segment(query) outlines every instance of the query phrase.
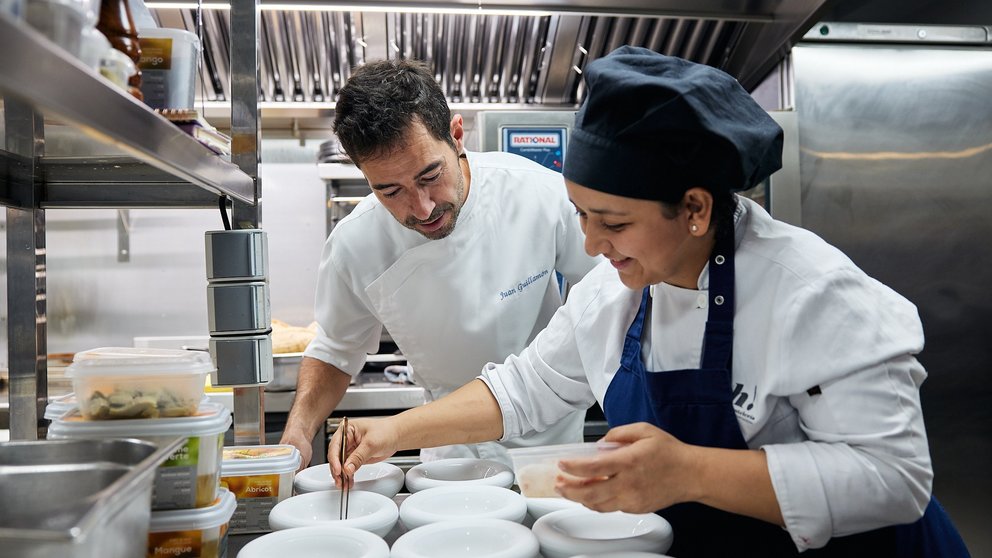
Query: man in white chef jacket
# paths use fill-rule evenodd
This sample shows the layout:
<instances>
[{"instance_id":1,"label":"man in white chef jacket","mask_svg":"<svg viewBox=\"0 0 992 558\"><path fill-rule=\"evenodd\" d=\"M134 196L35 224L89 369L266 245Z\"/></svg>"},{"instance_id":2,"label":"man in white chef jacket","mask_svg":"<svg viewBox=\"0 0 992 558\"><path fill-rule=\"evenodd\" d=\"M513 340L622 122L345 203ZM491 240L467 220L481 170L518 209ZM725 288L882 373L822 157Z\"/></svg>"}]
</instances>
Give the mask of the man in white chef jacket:
<instances>
[{"instance_id":1,"label":"man in white chef jacket","mask_svg":"<svg viewBox=\"0 0 992 558\"><path fill-rule=\"evenodd\" d=\"M352 376L360 372L369 353L376 352L384 326L412 368L416 380L434 400L473 380L483 365L522 350L543 329L562 302L556 272L574 284L599 261L584 253L582 233L560 174L514 154L466 152L462 116L450 114L443 92L425 64L408 61L381 61L359 67L342 90L336 105L335 131L348 155L362 171L374 191L336 226L326 242L319 267L315 308L318 333L306 350L300 370L296 396L281 442L294 445L303 453L302 467L311 463L311 442L321 423L340 402ZM505 448L581 442L584 412L579 411L543 431L505 442L425 449L420 456L425 460L447 457L481 457L510 463Z\"/></svg>"}]
</instances>

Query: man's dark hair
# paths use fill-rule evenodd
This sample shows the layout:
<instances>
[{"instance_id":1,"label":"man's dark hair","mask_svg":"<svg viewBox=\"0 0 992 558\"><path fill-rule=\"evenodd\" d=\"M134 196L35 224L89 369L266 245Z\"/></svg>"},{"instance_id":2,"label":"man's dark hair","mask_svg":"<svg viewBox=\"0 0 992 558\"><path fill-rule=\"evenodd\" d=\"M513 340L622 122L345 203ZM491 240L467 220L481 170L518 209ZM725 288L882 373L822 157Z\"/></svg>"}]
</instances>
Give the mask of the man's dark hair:
<instances>
[{"instance_id":1,"label":"man's dark hair","mask_svg":"<svg viewBox=\"0 0 992 558\"><path fill-rule=\"evenodd\" d=\"M433 137L455 147L450 131L450 111L441 88L435 80L427 64L412 60L382 60L368 63L357 68L339 93L335 111L334 131L346 153L359 166L365 161L387 154L397 148L413 122L418 119Z\"/></svg>"}]
</instances>

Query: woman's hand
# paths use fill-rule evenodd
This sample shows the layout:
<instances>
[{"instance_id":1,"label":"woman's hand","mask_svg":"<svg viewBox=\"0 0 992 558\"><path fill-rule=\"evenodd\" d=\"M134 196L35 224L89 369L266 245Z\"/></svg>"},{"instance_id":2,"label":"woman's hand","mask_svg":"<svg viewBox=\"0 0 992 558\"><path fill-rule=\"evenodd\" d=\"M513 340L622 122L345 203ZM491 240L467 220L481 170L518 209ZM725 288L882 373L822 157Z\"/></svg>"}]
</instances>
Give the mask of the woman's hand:
<instances>
[{"instance_id":1,"label":"woman's hand","mask_svg":"<svg viewBox=\"0 0 992 558\"><path fill-rule=\"evenodd\" d=\"M650 513L674 504L691 500L689 481L691 466L692 446L683 443L663 430L647 423L636 423L611 429L602 440L627 444L623 447L591 457L562 460L559 467L567 475L559 475L556 481L556 490L564 497L578 502L593 510L604 512L621 510L630 513Z\"/></svg>"},{"instance_id":2,"label":"woman's hand","mask_svg":"<svg viewBox=\"0 0 992 558\"><path fill-rule=\"evenodd\" d=\"M391 456L399 449L395 437L396 429L392 426L389 418L383 419L349 419L345 454L346 458L343 465L340 458L342 436L346 434L341 427L334 433L329 444L328 455L332 476L336 487L342 488L342 465L345 473L344 478L350 489L354 484L354 473L363 465L382 461Z\"/></svg>"}]
</instances>

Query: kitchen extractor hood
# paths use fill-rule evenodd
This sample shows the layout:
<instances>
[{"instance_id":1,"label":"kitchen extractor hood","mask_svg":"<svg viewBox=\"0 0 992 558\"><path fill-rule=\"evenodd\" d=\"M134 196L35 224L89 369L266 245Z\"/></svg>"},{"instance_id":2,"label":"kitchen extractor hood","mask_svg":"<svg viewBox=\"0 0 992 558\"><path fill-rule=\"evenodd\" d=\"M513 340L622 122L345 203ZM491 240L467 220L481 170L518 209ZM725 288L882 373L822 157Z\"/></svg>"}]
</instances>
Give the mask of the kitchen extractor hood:
<instances>
[{"instance_id":1,"label":"kitchen extractor hood","mask_svg":"<svg viewBox=\"0 0 992 558\"><path fill-rule=\"evenodd\" d=\"M746 89L753 89L829 6L831 0L624 0L591 2L587 0L535 0L408 2L402 1L354 2L349 6L309 1L284 2L261 0L259 99L267 106L330 107L353 67L371 59L410 57L429 61L452 103L491 103L541 107L576 106L582 99L581 73L586 64L625 43L719 67L736 77ZM224 4L206 4L203 14L204 59L200 97L207 102L229 100L229 12ZM196 4L148 4L160 25L195 30Z\"/></svg>"}]
</instances>

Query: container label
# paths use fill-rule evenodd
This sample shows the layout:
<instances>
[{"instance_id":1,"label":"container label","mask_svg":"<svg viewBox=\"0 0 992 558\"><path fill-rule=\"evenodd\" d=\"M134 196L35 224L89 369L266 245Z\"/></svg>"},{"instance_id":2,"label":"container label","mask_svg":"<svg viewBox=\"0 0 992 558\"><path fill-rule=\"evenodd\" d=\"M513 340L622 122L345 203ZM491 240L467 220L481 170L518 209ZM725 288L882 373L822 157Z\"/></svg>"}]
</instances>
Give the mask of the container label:
<instances>
[{"instance_id":1,"label":"container label","mask_svg":"<svg viewBox=\"0 0 992 558\"><path fill-rule=\"evenodd\" d=\"M210 527L198 530L194 529L181 531L149 532L146 558L224 558L227 553L228 535L229 529L226 523L217 527Z\"/></svg>"},{"instance_id":2,"label":"container label","mask_svg":"<svg viewBox=\"0 0 992 558\"><path fill-rule=\"evenodd\" d=\"M199 459L199 451L200 441L199 437L189 437L186 442L181 446L163 463L162 467L196 466Z\"/></svg>"},{"instance_id":3,"label":"container label","mask_svg":"<svg viewBox=\"0 0 992 558\"><path fill-rule=\"evenodd\" d=\"M138 66L142 70L167 70L171 69L173 40L169 38L140 38L139 42L141 50L141 55Z\"/></svg>"},{"instance_id":4,"label":"container label","mask_svg":"<svg viewBox=\"0 0 992 558\"><path fill-rule=\"evenodd\" d=\"M203 549L202 530L191 530L187 531L154 532L149 534L147 558L161 558L165 557L178 558L199 558L207 555L202 553Z\"/></svg>"},{"instance_id":5,"label":"container label","mask_svg":"<svg viewBox=\"0 0 992 558\"><path fill-rule=\"evenodd\" d=\"M199 459L200 437L190 437L157 469L153 489L153 509L163 510L168 509L185 509L194 507L197 502L197 466Z\"/></svg>"},{"instance_id":6,"label":"container label","mask_svg":"<svg viewBox=\"0 0 992 558\"><path fill-rule=\"evenodd\" d=\"M271 530L268 521L268 516L271 510L278 502L280 478L279 474L265 475L239 476L222 477L220 484L232 492L237 500L237 508L231 520L231 530L236 533L267 532Z\"/></svg>"},{"instance_id":7,"label":"container label","mask_svg":"<svg viewBox=\"0 0 992 558\"><path fill-rule=\"evenodd\" d=\"M278 497L279 492L280 474L272 474L270 475L234 476L221 478L221 486L225 486L228 490L232 492L238 500L249 498L257 498Z\"/></svg>"}]
</instances>

